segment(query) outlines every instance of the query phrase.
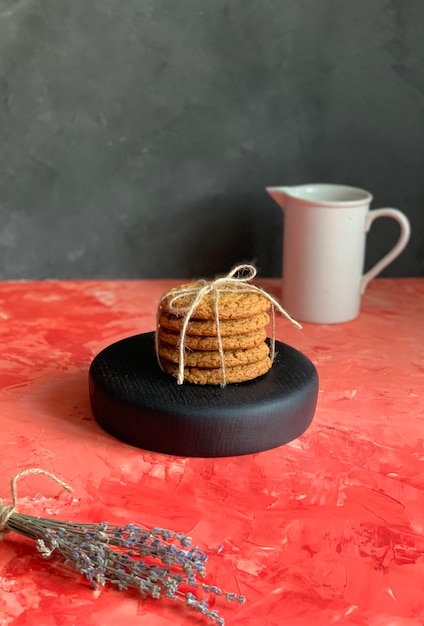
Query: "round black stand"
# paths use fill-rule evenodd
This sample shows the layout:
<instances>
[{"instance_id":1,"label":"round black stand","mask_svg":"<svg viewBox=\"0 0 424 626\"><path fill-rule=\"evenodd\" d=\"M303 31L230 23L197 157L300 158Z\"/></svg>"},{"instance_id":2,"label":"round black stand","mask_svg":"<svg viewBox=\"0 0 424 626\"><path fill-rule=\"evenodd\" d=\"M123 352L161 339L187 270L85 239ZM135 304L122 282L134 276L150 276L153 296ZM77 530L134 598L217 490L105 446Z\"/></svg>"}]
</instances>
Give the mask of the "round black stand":
<instances>
[{"instance_id":1,"label":"round black stand","mask_svg":"<svg viewBox=\"0 0 424 626\"><path fill-rule=\"evenodd\" d=\"M276 356L272 369L265 375L252 381L228 385L224 388L212 385L201 386L188 383L177 385L176 379L161 371L156 362L153 332L127 338L111 345L97 355L90 366L90 395L92 410L96 421L109 433L121 440L144 449L175 455L208 457L240 455L262 451L285 444L303 433L311 423L315 411L318 389L318 376L315 368L309 359L297 350L280 342L276 341Z\"/></svg>"}]
</instances>

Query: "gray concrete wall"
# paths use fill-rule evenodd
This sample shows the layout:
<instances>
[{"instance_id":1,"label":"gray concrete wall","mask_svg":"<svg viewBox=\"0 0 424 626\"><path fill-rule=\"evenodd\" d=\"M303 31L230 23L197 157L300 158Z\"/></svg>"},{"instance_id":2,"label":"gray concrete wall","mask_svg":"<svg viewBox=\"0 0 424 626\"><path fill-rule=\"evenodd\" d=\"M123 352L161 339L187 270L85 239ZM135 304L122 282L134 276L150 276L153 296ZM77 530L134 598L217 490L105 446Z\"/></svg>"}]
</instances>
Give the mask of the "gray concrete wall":
<instances>
[{"instance_id":1,"label":"gray concrete wall","mask_svg":"<svg viewBox=\"0 0 424 626\"><path fill-rule=\"evenodd\" d=\"M266 185L340 181L372 190L376 206L397 206L409 215L414 232L411 244L385 274L398 275L424 275L424 0L0 0L0 278L161 277L206 276L225 271L238 261L255 260L262 276L280 275L282 214L263 190ZM369 235L367 261L368 267L392 245L398 230L389 220L380 220Z\"/></svg>"}]
</instances>

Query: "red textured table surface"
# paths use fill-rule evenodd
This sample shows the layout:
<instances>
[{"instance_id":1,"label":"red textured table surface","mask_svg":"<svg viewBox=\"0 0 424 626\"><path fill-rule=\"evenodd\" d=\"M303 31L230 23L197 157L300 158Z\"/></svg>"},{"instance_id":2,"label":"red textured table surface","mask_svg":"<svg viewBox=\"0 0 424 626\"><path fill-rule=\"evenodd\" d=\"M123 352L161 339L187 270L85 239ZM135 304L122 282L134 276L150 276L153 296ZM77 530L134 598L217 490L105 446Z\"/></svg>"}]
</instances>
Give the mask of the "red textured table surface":
<instances>
[{"instance_id":1,"label":"red textured table surface","mask_svg":"<svg viewBox=\"0 0 424 626\"><path fill-rule=\"evenodd\" d=\"M14 473L28 467L41 467L60 476L75 488L70 495L42 476L28 476L19 485L19 510L29 514L81 521L139 522L185 532L209 554L208 573L213 583L247 596L246 605L215 603L228 626L319 625L416 626L424 624L424 279L377 279L369 286L359 319L341 326L308 325L300 332L282 319L277 319L277 338L304 352L316 365L321 380L318 407L311 428L300 438L283 447L254 455L210 459L173 457L140 450L112 438L95 423L90 412L87 381L90 362L101 349L122 338L154 329L156 306L161 294L179 281L0 282L1 354L0 391L0 493L5 503L10 501L9 481ZM97 592L71 572L39 556L34 545L9 532L0 546L0 621L2 625L161 626L210 623L178 602L147 600L108 587ZM268 279L259 284L278 296L278 281Z\"/></svg>"}]
</instances>

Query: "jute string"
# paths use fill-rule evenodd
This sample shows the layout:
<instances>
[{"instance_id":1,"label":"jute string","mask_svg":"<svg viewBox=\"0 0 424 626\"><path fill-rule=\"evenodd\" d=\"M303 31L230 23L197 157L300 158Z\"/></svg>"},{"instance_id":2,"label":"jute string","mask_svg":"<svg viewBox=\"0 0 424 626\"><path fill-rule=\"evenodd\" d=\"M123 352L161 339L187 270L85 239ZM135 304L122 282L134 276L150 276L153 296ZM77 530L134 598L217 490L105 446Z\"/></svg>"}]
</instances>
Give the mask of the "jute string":
<instances>
[{"instance_id":1,"label":"jute string","mask_svg":"<svg viewBox=\"0 0 424 626\"><path fill-rule=\"evenodd\" d=\"M32 474L43 474L54 481L64 489L71 492L72 488L53 474L40 468L30 468L21 471L14 476L11 481L11 485L12 505L6 505L0 504L0 541L6 532L8 532L7 523L12 515L17 512L17 484L19 480L25 476Z\"/></svg>"},{"instance_id":2,"label":"jute string","mask_svg":"<svg viewBox=\"0 0 424 626\"><path fill-rule=\"evenodd\" d=\"M275 356L275 311L279 312L298 328L303 327L289 315L276 299L260 288L248 283L256 276L257 272L254 266L247 264L243 264L235 267L225 276L210 282L203 280L197 281L197 283L180 289L169 300L169 294L165 294L161 299L158 309L157 326L155 339L156 343L156 353L159 366L162 368L159 356L158 333L161 304L166 298L170 310L177 315L184 316L183 326L180 333L179 354L179 365L177 383L181 385L184 381L185 351L186 336L189 323L198 305L207 294L212 294L213 298L214 316L217 332L217 340L223 380L221 386L226 386L226 377L225 358L220 330L219 309L219 298L222 291L228 292L257 293L267 298L271 304L271 313L272 329L270 359L272 363ZM186 297L192 298L191 304L187 307L178 306L178 300Z\"/></svg>"}]
</instances>

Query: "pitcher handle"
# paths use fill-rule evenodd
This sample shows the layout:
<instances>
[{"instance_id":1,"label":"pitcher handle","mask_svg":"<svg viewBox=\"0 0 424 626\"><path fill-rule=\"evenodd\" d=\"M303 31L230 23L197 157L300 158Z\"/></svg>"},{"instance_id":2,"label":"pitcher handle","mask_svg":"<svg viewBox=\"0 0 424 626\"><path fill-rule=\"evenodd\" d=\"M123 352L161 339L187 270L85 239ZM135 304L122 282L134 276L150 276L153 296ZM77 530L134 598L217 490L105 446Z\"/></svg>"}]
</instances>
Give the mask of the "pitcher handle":
<instances>
[{"instance_id":1,"label":"pitcher handle","mask_svg":"<svg viewBox=\"0 0 424 626\"><path fill-rule=\"evenodd\" d=\"M409 240L411 231L409 219L400 211L393 208L382 208L368 211L365 222L365 232L368 232L374 220L380 217L391 217L399 223L400 229L400 235L398 240L394 247L363 276L361 282L361 294L363 294L369 282L376 276L402 252L406 246Z\"/></svg>"}]
</instances>

